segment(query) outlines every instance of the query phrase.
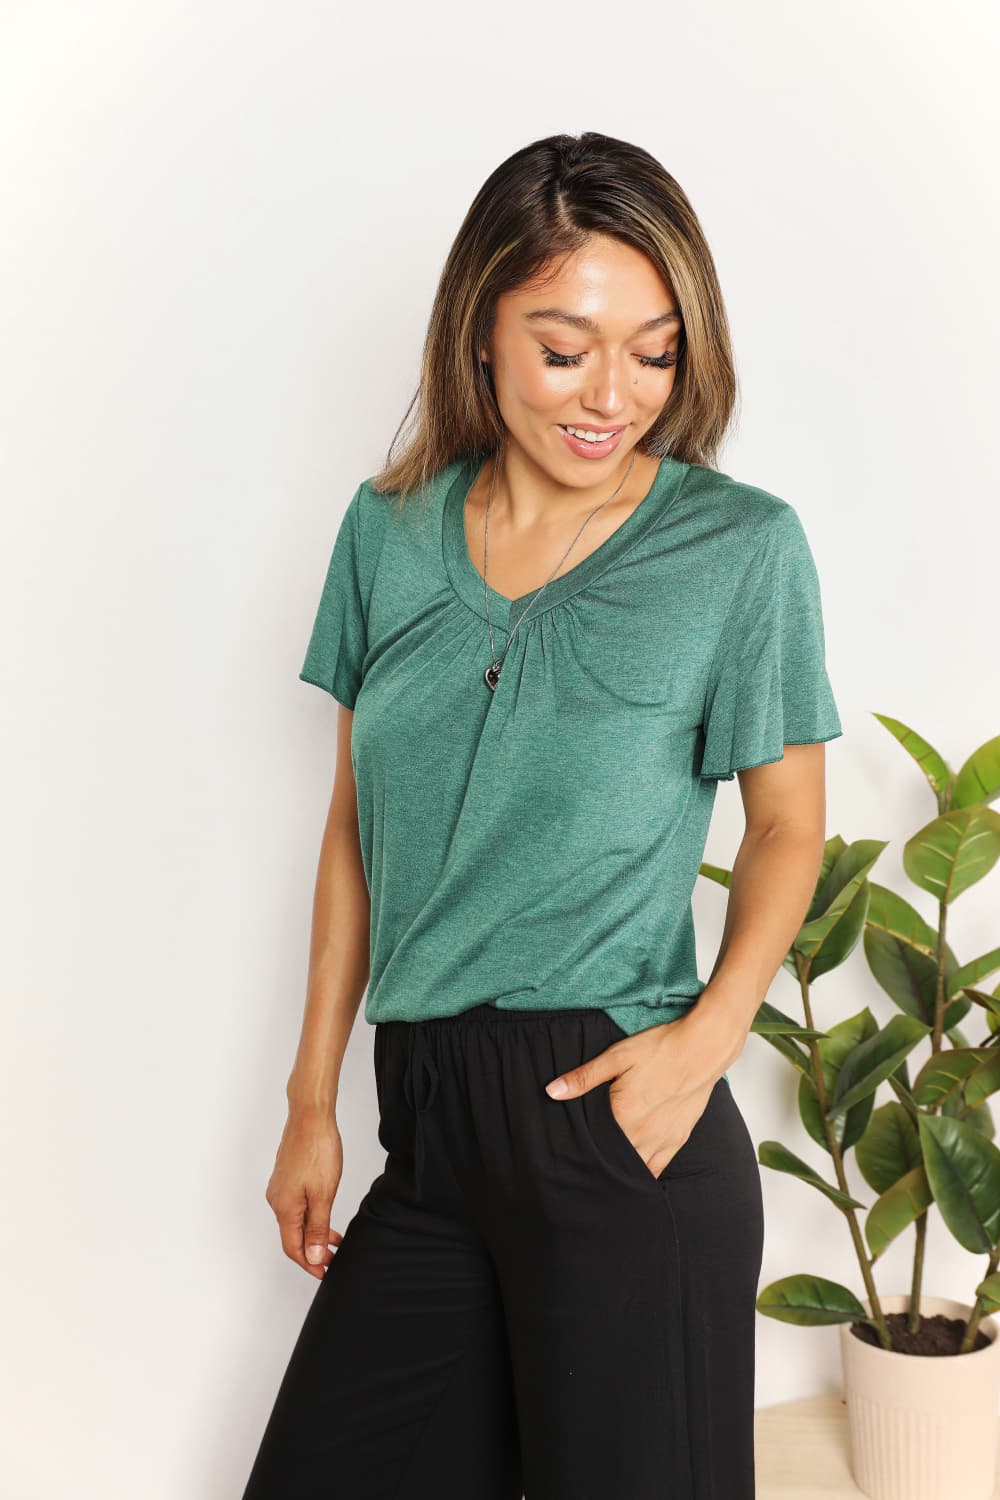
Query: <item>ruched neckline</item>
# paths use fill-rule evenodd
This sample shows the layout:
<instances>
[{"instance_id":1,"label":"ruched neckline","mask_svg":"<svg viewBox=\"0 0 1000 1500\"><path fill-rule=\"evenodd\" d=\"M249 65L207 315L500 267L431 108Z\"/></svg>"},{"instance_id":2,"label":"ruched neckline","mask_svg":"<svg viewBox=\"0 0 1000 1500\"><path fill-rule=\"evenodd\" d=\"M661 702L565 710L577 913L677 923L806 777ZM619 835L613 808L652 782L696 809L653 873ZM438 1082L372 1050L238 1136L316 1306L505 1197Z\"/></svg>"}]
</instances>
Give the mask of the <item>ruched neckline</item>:
<instances>
[{"instance_id":1,"label":"ruched neckline","mask_svg":"<svg viewBox=\"0 0 1000 1500\"><path fill-rule=\"evenodd\" d=\"M652 527L679 493L688 466L667 455L662 458L647 494L617 529L586 557L551 580L526 617L527 621L563 602L605 572ZM537 587L512 600L484 582L470 555L466 538L464 514L466 499L488 455L468 455L460 461L457 473L446 495L442 513L442 549L445 566L454 591L473 612L486 619L484 592L488 590L490 620L503 629L515 621L538 591Z\"/></svg>"}]
</instances>

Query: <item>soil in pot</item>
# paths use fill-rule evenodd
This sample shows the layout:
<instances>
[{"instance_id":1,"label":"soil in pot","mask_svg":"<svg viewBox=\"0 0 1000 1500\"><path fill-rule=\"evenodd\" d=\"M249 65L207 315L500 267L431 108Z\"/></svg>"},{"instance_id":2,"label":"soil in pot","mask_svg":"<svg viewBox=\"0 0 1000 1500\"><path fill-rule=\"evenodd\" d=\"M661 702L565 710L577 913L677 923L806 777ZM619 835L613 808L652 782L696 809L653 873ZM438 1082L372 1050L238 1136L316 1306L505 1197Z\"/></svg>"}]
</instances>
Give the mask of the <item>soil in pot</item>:
<instances>
[{"instance_id":1,"label":"soil in pot","mask_svg":"<svg viewBox=\"0 0 1000 1500\"><path fill-rule=\"evenodd\" d=\"M957 1354L966 1329L966 1321L960 1318L953 1318L940 1314L920 1317L918 1332L910 1333L907 1328L908 1312L886 1312L885 1321L889 1330L893 1352L912 1355L931 1356L952 1356ZM849 1331L861 1341L880 1348L877 1332L870 1324L863 1322L852 1322ZM992 1342L981 1327L977 1332L973 1348L969 1352L975 1352Z\"/></svg>"}]
</instances>

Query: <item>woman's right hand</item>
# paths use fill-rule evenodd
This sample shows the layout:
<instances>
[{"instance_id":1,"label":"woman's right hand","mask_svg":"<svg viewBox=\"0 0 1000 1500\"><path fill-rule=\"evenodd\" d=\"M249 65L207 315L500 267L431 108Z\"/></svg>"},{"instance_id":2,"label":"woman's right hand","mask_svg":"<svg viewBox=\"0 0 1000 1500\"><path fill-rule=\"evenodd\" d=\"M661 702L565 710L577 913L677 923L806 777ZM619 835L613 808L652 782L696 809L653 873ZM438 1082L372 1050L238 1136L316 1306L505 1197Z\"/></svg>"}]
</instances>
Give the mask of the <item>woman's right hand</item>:
<instances>
[{"instance_id":1,"label":"woman's right hand","mask_svg":"<svg viewBox=\"0 0 1000 1500\"><path fill-rule=\"evenodd\" d=\"M343 1235L332 1228L330 1221L333 1201L343 1172L343 1149L337 1122L332 1111L296 1111L289 1112L265 1196L278 1221L283 1249L288 1256L316 1279L323 1279L334 1252L328 1247L342 1243Z\"/></svg>"}]
</instances>

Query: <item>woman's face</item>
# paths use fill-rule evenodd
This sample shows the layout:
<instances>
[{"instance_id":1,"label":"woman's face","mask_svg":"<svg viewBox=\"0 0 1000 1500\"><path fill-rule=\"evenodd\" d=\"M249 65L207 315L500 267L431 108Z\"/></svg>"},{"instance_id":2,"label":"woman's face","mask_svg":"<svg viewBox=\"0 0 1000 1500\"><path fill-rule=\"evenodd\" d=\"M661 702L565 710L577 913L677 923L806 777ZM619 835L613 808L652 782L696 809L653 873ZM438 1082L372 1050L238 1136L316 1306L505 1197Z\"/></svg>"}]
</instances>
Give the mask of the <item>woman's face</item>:
<instances>
[{"instance_id":1,"label":"woman's face","mask_svg":"<svg viewBox=\"0 0 1000 1500\"><path fill-rule=\"evenodd\" d=\"M492 351L482 350L481 357L490 359L499 409L507 429L506 446L520 448L527 459L560 484L585 487L615 474L644 434L654 425L671 391L682 328L677 301L655 267L643 253L606 235L593 235L585 247L564 261L557 276L541 287L505 293L498 300ZM615 429L595 447L589 439L568 434L566 426L585 431Z\"/></svg>"}]
</instances>

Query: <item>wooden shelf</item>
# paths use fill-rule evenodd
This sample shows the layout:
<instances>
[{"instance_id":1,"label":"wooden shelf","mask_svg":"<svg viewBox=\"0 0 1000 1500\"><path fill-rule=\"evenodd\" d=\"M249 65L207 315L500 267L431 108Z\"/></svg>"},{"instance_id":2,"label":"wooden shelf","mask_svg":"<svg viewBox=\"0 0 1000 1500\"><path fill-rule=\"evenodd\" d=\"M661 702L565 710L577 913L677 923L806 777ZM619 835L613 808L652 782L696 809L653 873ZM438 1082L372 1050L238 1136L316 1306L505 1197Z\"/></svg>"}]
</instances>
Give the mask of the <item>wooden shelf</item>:
<instances>
[{"instance_id":1,"label":"wooden shelf","mask_svg":"<svg viewBox=\"0 0 1000 1500\"><path fill-rule=\"evenodd\" d=\"M755 1414L756 1454L756 1500L856 1500L864 1494L852 1481L849 1459L849 1440L846 1405L842 1397L825 1396L802 1399L761 1409ZM995 1500L1000 1500L999 1481L994 1493Z\"/></svg>"}]
</instances>

